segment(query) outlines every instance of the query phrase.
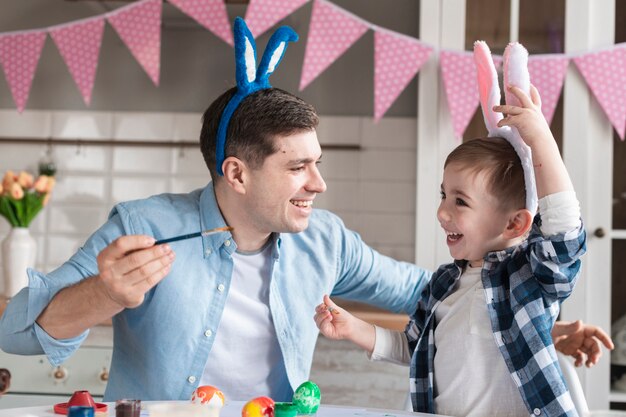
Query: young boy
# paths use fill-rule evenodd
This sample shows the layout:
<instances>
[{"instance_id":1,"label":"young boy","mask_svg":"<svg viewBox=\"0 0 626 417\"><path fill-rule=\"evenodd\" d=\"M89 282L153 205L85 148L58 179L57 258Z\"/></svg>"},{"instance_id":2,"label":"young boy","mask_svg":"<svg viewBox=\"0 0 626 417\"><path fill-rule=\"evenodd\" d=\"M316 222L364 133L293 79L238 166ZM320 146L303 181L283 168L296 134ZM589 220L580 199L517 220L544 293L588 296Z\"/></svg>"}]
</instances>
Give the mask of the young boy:
<instances>
[{"instance_id":1,"label":"young boy","mask_svg":"<svg viewBox=\"0 0 626 417\"><path fill-rule=\"evenodd\" d=\"M421 300L404 333L378 328L360 320L338 307L326 295L323 303L316 308L315 321L323 335L335 339L348 339L368 351L372 359L411 364L410 381L413 410L455 416L546 416L577 415L563 380L550 334L561 302L571 294L579 271L580 257L585 252L585 234L581 223L579 205L570 179L550 130L541 113L538 91L532 86L530 98L514 86L509 90L520 100L521 107L507 105L495 106L494 110L508 115L498 125L515 127L532 151L539 203L539 213L534 220L525 206L524 174L518 155L506 140L499 138L478 139L462 144L450 153L445 163L438 219L447 236L447 244L455 263L440 266L422 295Z\"/></svg>"}]
</instances>

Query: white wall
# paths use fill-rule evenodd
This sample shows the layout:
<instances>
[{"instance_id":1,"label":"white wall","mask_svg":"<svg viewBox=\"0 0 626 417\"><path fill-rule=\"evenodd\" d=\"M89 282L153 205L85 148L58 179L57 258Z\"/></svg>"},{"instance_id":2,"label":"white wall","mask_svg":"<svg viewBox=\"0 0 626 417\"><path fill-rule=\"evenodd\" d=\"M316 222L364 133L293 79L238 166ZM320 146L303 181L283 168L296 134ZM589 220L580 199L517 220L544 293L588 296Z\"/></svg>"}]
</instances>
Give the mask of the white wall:
<instances>
[{"instance_id":1,"label":"white wall","mask_svg":"<svg viewBox=\"0 0 626 417\"><path fill-rule=\"evenodd\" d=\"M102 146L53 146L53 154L58 166L57 185L49 204L30 226L38 245L37 268L49 272L68 258L97 227L104 222L111 207L117 202L164 192L185 192L205 185L210 179L199 149L193 148ZM369 117L341 117L323 116L318 131L321 144L358 144L362 148L356 151L330 150L324 151L321 168L329 189L316 200L316 207L329 209L340 215L348 226L360 233L366 241L381 252L402 260L414 261L415 166L415 118L388 118L375 125ZM0 114L0 137L79 138L87 142L91 139L174 140L198 140L201 114L187 113L72 112L28 111L21 115L11 110L2 110ZM46 145L0 144L0 173L8 169L36 171L38 162L46 153ZM9 224L0 218L0 238L8 233Z\"/></svg>"}]
</instances>

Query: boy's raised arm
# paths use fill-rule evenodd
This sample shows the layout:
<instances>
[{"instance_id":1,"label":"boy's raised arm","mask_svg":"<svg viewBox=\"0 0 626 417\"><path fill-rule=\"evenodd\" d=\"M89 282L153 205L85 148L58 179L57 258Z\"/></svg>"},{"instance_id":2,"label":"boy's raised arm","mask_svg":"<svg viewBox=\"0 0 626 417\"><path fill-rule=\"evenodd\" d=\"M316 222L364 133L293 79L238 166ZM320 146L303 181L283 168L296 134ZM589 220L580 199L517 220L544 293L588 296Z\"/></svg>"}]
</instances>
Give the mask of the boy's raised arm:
<instances>
[{"instance_id":1,"label":"boy's raised arm","mask_svg":"<svg viewBox=\"0 0 626 417\"><path fill-rule=\"evenodd\" d=\"M522 90L514 86L508 86L509 91L514 94L521 103L521 107L509 105L500 105L492 107L494 111L503 113L507 116L498 123L499 127L506 126L515 127L524 141L531 149L537 187L538 198L564 191L574 190L573 185L559 151L557 144L541 111L541 100L537 89L531 85L529 98Z\"/></svg>"}]
</instances>

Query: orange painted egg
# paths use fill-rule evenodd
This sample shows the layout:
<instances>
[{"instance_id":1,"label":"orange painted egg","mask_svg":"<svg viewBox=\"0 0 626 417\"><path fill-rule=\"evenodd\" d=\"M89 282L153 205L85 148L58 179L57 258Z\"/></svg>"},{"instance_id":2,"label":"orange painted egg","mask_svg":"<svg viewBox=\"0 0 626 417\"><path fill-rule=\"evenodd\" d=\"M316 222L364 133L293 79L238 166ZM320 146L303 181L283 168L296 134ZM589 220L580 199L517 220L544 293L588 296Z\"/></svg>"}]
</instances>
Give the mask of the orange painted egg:
<instances>
[{"instance_id":1,"label":"orange painted egg","mask_svg":"<svg viewBox=\"0 0 626 417\"><path fill-rule=\"evenodd\" d=\"M225 400L224 394L220 390L215 387L207 385L203 385L195 389L193 393L191 398L191 402L195 404L202 404L209 405L215 407L221 408L224 404Z\"/></svg>"},{"instance_id":2,"label":"orange painted egg","mask_svg":"<svg viewBox=\"0 0 626 417\"><path fill-rule=\"evenodd\" d=\"M244 405L242 409L242 417L274 417L274 402L271 398L267 397L258 397L252 400L251 400Z\"/></svg>"}]
</instances>

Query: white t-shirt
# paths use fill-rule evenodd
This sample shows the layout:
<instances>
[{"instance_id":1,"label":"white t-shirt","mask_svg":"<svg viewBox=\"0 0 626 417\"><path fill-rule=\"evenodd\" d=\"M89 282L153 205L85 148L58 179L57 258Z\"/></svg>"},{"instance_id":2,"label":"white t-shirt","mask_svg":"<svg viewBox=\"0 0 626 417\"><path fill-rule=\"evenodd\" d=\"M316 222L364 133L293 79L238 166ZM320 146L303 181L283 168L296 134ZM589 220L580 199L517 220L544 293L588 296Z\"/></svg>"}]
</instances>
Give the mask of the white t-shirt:
<instances>
[{"instance_id":1,"label":"white t-shirt","mask_svg":"<svg viewBox=\"0 0 626 417\"><path fill-rule=\"evenodd\" d=\"M234 268L227 299L215 340L200 381L200 385L212 385L220 389L228 400L247 400L259 396L268 396L272 398L285 400L292 394L269 306L269 295L272 263L271 256L271 241L259 251L252 253L235 252L233 256Z\"/></svg>"}]
</instances>

